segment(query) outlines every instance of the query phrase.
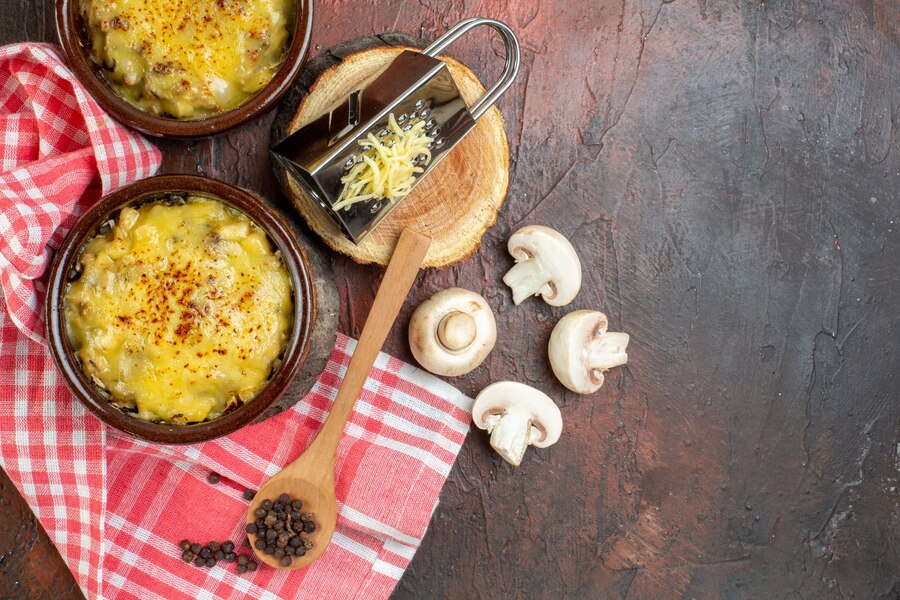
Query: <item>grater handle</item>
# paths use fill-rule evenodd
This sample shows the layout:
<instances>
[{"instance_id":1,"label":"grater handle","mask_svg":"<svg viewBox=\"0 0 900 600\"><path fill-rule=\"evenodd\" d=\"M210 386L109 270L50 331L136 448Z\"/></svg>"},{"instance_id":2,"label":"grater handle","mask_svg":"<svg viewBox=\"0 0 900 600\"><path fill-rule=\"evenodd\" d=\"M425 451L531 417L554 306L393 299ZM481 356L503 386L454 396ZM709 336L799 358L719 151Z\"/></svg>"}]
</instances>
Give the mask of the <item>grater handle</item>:
<instances>
[{"instance_id":1,"label":"grater handle","mask_svg":"<svg viewBox=\"0 0 900 600\"><path fill-rule=\"evenodd\" d=\"M450 29L442 36L422 51L425 56L434 57L452 43L476 26L487 25L496 30L501 36L504 42L506 58L504 70L500 78L470 109L470 113L475 120L481 117L511 85L518 72L520 64L520 47L515 33L505 24L497 20L476 17L462 21Z\"/></svg>"}]
</instances>

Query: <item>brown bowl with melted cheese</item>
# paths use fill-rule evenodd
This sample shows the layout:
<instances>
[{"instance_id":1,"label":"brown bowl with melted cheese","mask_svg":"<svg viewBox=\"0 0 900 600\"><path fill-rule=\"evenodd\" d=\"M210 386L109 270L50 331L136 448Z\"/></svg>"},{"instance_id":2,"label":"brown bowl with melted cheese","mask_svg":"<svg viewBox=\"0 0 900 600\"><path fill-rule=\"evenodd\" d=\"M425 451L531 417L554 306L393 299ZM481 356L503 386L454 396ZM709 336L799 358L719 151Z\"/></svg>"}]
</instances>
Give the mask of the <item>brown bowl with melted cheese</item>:
<instances>
[{"instance_id":1,"label":"brown bowl with melted cheese","mask_svg":"<svg viewBox=\"0 0 900 600\"><path fill-rule=\"evenodd\" d=\"M57 0L57 28L66 58L76 75L103 108L125 123L148 134L172 137L195 137L219 133L266 112L284 95L308 55L312 16L311 0Z\"/></svg>"},{"instance_id":2,"label":"brown bowl with melted cheese","mask_svg":"<svg viewBox=\"0 0 900 600\"><path fill-rule=\"evenodd\" d=\"M83 403L108 424L139 437L165 443L196 442L227 434L259 417L282 393L305 359L315 315L315 298L308 261L292 232L277 213L252 194L227 184L201 177L179 175L152 177L112 193L82 217L67 237L54 259L47 294L48 338L54 358L68 386Z\"/></svg>"}]
</instances>

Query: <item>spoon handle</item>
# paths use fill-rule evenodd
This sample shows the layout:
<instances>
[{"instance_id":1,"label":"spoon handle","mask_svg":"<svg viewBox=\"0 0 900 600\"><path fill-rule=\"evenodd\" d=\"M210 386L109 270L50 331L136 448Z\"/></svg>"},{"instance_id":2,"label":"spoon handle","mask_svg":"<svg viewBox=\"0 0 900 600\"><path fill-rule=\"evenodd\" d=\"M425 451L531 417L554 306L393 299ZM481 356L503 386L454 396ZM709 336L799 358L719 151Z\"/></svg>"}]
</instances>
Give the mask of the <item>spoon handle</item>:
<instances>
[{"instance_id":1,"label":"spoon handle","mask_svg":"<svg viewBox=\"0 0 900 600\"><path fill-rule=\"evenodd\" d=\"M404 229L396 246L363 328L342 383L325 424L306 453L318 455L319 459L334 461L342 432L374 363L414 281L431 243L431 238L410 229Z\"/></svg>"}]
</instances>

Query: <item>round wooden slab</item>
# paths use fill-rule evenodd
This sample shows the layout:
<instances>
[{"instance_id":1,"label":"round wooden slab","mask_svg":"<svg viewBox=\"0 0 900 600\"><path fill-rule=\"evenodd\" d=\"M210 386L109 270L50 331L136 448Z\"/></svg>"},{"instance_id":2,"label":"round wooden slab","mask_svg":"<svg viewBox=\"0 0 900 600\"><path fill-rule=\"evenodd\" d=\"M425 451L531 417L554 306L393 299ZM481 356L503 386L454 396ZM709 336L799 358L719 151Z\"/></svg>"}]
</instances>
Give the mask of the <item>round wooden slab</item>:
<instances>
[{"instance_id":1,"label":"round wooden slab","mask_svg":"<svg viewBox=\"0 0 900 600\"><path fill-rule=\"evenodd\" d=\"M416 187L367 238L357 245L345 237L333 223L296 185L279 166L274 165L278 178L294 206L313 230L333 249L349 256L357 262L387 265L401 231L407 227L431 236L433 241L423 265L427 267L442 267L465 259L477 250L484 232L493 225L507 193L509 177L509 148L500 111L493 108L484 114L473 129ZM279 140L331 109L364 83L378 74L403 50L420 50L409 44L409 38L397 36L381 36L348 42L311 61L292 94L279 110L273 126L273 140ZM464 98L470 106L484 93L484 88L472 71L459 62L443 56ZM384 46L401 40L403 45Z\"/></svg>"}]
</instances>

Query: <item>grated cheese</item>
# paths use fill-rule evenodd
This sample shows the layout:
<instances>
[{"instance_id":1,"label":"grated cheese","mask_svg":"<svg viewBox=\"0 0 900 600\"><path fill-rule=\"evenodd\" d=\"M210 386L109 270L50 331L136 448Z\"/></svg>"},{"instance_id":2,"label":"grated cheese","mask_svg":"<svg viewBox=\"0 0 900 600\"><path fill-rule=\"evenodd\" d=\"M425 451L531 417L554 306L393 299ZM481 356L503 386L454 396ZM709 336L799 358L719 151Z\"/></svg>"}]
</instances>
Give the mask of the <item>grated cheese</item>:
<instances>
[{"instance_id":1,"label":"grated cheese","mask_svg":"<svg viewBox=\"0 0 900 600\"><path fill-rule=\"evenodd\" d=\"M397 122L393 114L388 116L388 134L380 138L369 132L365 140L359 140L358 144L363 147L362 162L358 162L340 180L344 186L338 200L333 206L333 210L346 210L358 203L374 199L384 199L394 203L409 193L416 179L416 175L424 172L424 167L430 163L432 154L427 145L434 140L425 134L425 122L421 120L413 125L408 131L404 131ZM417 157L424 157L419 159L420 166L416 165Z\"/></svg>"}]
</instances>

